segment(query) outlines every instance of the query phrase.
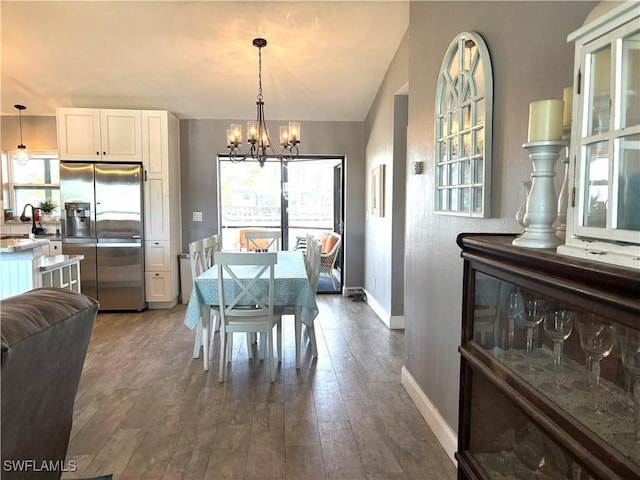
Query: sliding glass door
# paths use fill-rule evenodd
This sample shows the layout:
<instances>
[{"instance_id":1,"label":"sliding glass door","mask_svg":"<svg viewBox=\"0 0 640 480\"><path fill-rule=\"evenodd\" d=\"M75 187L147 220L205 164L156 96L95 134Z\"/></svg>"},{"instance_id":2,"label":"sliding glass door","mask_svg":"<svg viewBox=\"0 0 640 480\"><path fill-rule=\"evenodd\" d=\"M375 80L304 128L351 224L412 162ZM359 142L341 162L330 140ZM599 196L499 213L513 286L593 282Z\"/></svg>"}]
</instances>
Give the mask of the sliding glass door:
<instances>
[{"instance_id":1,"label":"sliding glass door","mask_svg":"<svg viewBox=\"0 0 640 480\"><path fill-rule=\"evenodd\" d=\"M299 236L303 238L309 233L319 239L323 232L336 231L342 235L342 173L343 157L303 157L282 164L275 159L266 162L262 168L254 161L234 163L224 156L219 156L218 163L219 224L224 249L239 250L245 247L243 239L245 231L252 228L269 229L282 229L282 249L294 249ZM329 281L328 291L341 291L341 279L342 251L334 275L334 288ZM321 290L325 290L325 282L321 281Z\"/></svg>"}]
</instances>

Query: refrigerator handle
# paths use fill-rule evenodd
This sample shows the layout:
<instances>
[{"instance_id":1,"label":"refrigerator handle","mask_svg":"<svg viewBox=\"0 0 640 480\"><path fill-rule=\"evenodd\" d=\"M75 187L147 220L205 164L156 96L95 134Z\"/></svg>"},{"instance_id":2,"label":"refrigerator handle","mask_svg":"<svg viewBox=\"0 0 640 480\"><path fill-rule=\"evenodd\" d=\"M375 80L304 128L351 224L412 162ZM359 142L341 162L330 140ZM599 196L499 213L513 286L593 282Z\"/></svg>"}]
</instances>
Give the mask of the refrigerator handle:
<instances>
[{"instance_id":1,"label":"refrigerator handle","mask_svg":"<svg viewBox=\"0 0 640 480\"><path fill-rule=\"evenodd\" d=\"M147 171L145 168L144 173L144 180L145 182L148 181L147 176Z\"/></svg>"},{"instance_id":2,"label":"refrigerator handle","mask_svg":"<svg viewBox=\"0 0 640 480\"><path fill-rule=\"evenodd\" d=\"M136 239L140 239L142 238L141 235L133 235L132 238Z\"/></svg>"}]
</instances>

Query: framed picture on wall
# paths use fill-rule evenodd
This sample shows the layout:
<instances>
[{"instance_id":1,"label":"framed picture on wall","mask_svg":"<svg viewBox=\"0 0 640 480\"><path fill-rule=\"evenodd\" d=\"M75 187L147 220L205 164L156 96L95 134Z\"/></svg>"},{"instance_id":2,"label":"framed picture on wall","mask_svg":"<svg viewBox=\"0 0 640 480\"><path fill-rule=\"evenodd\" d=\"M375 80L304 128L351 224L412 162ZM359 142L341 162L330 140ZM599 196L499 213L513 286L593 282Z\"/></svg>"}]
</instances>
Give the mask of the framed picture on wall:
<instances>
[{"instance_id":1,"label":"framed picture on wall","mask_svg":"<svg viewBox=\"0 0 640 480\"><path fill-rule=\"evenodd\" d=\"M371 174L371 212L373 216L384 217L384 164L382 164L372 169Z\"/></svg>"}]
</instances>

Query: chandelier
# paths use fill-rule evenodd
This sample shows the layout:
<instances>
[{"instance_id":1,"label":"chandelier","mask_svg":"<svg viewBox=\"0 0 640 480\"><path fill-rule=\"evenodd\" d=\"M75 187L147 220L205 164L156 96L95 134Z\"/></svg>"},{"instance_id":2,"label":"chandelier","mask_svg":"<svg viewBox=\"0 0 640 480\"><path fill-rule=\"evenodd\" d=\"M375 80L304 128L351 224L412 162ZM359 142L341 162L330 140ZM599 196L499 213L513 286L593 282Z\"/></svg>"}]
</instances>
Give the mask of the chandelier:
<instances>
[{"instance_id":1,"label":"chandelier","mask_svg":"<svg viewBox=\"0 0 640 480\"><path fill-rule=\"evenodd\" d=\"M298 145L300 141L300 122L289 122L288 126L280 126L279 135L279 143L282 151L273 147L265 121L262 85L262 57L261 50L268 44L264 38L255 38L252 45L258 48L258 75L257 120L247 122L247 140L250 145L249 151L243 154L239 151L242 144L242 125L232 123L227 131L227 146L230 151L229 155L232 162L240 162L249 159L257 160L262 168L268 157L274 157L282 161L287 161L298 157Z\"/></svg>"}]
</instances>

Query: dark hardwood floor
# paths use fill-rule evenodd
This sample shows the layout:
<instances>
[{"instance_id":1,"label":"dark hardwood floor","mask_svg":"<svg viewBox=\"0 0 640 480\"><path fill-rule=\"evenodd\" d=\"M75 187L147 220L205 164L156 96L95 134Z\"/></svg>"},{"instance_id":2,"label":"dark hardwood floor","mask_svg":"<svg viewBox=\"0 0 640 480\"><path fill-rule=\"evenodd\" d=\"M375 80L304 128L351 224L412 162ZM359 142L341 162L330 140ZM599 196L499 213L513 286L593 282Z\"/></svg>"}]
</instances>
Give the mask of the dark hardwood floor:
<instances>
[{"instance_id":1,"label":"dark hardwood floor","mask_svg":"<svg viewBox=\"0 0 640 480\"><path fill-rule=\"evenodd\" d=\"M115 479L199 479L376 480L415 479L454 480L455 468L399 382L405 351L404 331L389 331L367 304L337 295L318 295L319 315L316 321L319 358L313 359L307 346L302 350L302 369L294 369L293 317L284 317L284 361L277 366L276 383L269 382L268 362L249 360L244 340L235 335L232 371L223 385L218 382L218 334L214 336L210 371L203 371L202 359L192 359L194 332L183 325L184 304L169 310L155 310L138 313L102 313L98 314L75 405L74 423L67 459L76 461L78 470L63 474L63 479L113 474Z\"/></svg>"}]
</instances>

